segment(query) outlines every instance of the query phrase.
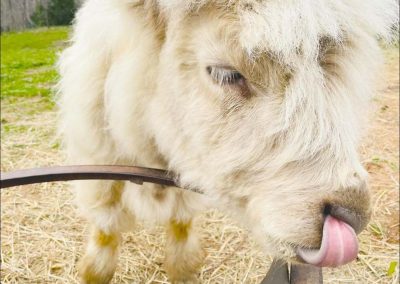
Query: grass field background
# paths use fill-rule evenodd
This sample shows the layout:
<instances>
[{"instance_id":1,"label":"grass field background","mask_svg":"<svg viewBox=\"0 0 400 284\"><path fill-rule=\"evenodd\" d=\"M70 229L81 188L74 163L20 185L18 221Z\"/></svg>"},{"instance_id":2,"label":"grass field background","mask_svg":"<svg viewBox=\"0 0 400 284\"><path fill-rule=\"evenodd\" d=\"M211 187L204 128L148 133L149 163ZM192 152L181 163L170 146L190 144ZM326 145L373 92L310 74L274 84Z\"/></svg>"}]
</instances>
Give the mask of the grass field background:
<instances>
[{"instance_id":1,"label":"grass field background","mask_svg":"<svg viewBox=\"0 0 400 284\"><path fill-rule=\"evenodd\" d=\"M32 97L51 98L51 88L57 79L57 73L54 66L57 56L57 52L63 47L68 35L68 28L57 28L34 30L22 33L6 33L1 36L1 98L22 97Z\"/></svg>"},{"instance_id":2,"label":"grass field background","mask_svg":"<svg viewBox=\"0 0 400 284\"><path fill-rule=\"evenodd\" d=\"M2 33L1 38L1 170L6 171L25 168L63 164L63 157L56 132L57 108L54 99L53 87L58 77L54 66L58 52L66 46L69 28L57 28L33 30L19 33ZM87 227L85 222L75 211L72 195L65 183L49 183L2 190L1 202L1 283L77 283L75 265L83 250ZM374 100L369 132L360 150L363 163L369 172L374 213L368 228L360 236L360 254L356 262L337 269L324 269L325 283L399 283L398 263L399 253L399 79L399 58L398 49L394 47L385 47L386 63L378 93ZM204 243L208 255L200 276L202 283L259 283L266 273L271 260L259 252L245 231L237 227L233 221L219 212L211 211L202 215L199 222L204 231ZM113 283L168 283L162 267L164 234L162 228L147 229L139 225L136 232L125 234L118 269Z\"/></svg>"}]
</instances>

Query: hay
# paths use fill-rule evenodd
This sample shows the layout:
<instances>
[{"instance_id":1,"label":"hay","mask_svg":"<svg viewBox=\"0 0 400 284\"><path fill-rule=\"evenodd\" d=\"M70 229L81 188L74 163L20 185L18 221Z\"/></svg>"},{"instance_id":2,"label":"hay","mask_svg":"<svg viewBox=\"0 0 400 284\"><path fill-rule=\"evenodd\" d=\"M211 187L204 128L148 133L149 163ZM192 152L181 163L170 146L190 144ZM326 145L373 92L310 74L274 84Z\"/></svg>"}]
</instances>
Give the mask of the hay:
<instances>
[{"instance_id":1,"label":"hay","mask_svg":"<svg viewBox=\"0 0 400 284\"><path fill-rule=\"evenodd\" d=\"M1 202L2 229L1 234L1 283L77 283L75 265L82 253L87 229L85 221L78 216L72 202L72 196L65 183L52 183L7 189L2 191ZM370 173L374 208L373 218L367 230L360 235L361 248L358 261L337 269L324 269L325 283L399 283L399 268L391 276L387 276L389 266L392 261L399 261L399 219L398 130L399 100L398 57L397 50L391 50L387 55L389 61L385 80L379 96L375 100L376 109L370 133L361 150L364 164ZM211 211L202 215L199 222L204 232L204 245L207 252L206 262L200 274L202 283L260 283L272 260L259 252L245 231L237 227L234 222L219 212ZM16 99L11 103L4 99L2 106L2 121L13 126L12 130L2 127L2 170L6 170L62 164L63 158L59 153L57 140L55 136L56 115L54 111L36 111L35 107L39 99ZM135 232L125 234L117 271L112 283L168 283L162 264L165 236L162 228L145 228L139 225Z\"/></svg>"}]
</instances>

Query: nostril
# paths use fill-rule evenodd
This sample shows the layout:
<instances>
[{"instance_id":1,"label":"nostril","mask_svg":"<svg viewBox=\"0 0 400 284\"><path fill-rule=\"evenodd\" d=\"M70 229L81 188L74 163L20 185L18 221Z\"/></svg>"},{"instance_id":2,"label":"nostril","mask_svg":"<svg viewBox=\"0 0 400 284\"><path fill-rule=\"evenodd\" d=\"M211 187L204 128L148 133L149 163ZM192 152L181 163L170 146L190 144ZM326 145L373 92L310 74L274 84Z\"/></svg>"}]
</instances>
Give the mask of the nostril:
<instances>
[{"instance_id":1,"label":"nostril","mask_svg":"<svg viewBox=\"0 0 400 284\"><path fill-rule=\"evenodd\" d=\"M332 206L330 204L326 204L323 209L323 214L325 218L328 214L329 216L331 211Z\"/></svg>"},{"instance_id":2,"label":"nostril","mask_svg":"<svg viewBox=\"0 0 400 284\"><path fill-rule=\"evenodd\" d=\"M330 215L348 224L353 228L356 233L357 234L361 232L365 227L367 225L368 219L363 215L353 210L343 207L335 205L327 204L324 208L323 212L324 216Z\"/></svg>"}]
</instances>

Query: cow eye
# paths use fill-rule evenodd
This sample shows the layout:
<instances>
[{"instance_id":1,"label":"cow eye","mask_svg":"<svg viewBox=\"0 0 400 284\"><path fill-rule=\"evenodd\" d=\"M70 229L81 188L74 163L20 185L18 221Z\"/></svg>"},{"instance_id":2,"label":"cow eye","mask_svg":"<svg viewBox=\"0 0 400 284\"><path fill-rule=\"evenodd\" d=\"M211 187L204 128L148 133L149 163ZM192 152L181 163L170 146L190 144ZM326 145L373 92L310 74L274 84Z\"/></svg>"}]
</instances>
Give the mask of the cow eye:
<instances>
[{"instance_id":1,"label":"cow eye","mask_svg":"<svg viewBox=\"0 0 400 284\"><path fill-rule=\"evenodd\" d=\"M210 76L213 81L219 85L223 86L228 85L244 84L245 80L244 76L239 72L235 70L228 67L209 66L205 69Z\"/></svg>"}]
</instances>

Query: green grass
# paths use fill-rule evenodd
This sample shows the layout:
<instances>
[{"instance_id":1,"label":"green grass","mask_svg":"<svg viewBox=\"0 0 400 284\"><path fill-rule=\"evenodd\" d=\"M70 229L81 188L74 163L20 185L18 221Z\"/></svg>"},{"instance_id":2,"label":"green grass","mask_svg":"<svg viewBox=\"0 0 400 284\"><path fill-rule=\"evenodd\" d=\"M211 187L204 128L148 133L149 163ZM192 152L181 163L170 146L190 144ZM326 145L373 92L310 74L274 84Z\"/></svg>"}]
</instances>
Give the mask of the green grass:
<instances>
[{"instance_id":1,"label":"green grass","mask_svg":"<svg viewBox=\"0 0 400 284\"><path fill-rule=\"evenodd\" d=\"M54 66L57 59L57 53L63 48L68 37L69 27L56 27L58 28L37 29L14 33L2 33L1 38L1 100L6 99L12 103L13 99L22 98L40 97L51 104L52 100L52 88L57 80L58 76Z\"/></svg>"}]
</instances>

